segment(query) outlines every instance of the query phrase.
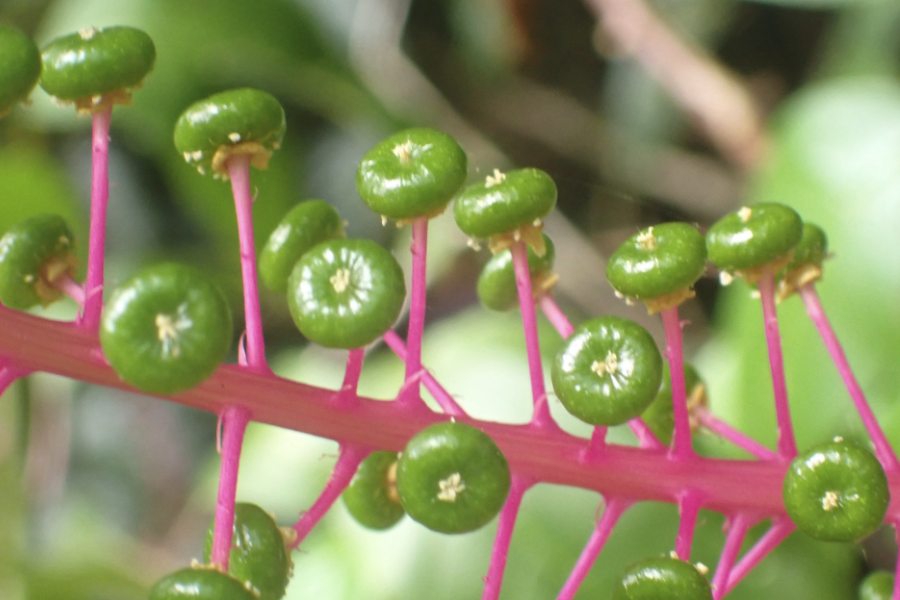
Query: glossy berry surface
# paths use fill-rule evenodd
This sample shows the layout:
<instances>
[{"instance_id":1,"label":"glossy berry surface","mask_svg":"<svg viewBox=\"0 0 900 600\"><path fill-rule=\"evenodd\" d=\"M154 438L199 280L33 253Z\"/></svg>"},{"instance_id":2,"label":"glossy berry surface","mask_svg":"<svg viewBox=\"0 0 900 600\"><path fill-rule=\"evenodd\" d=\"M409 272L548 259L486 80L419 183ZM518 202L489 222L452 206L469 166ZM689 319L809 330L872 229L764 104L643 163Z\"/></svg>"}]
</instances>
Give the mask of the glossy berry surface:
<instances>
[{"instance_id":1,"label":"glossy berry surface","mask_svg":"<svg viewBox=\"0 0 900 600\"><path fill-rule=\"evenodd\" d=\"M820 266L827 256L828 248L828 244L827 237L824 231L820 226L810 223L804 222L801 239L795 248L792 262L789 264L786 270L790 271L808 264Z\"/></svg>"},{"instance_id":2,"label":"glossy berry surface","mask_svg":"<svg viewBox=\"0 0 900 600\"><path fill-rule=\"evenodd\" d=\"M659 389L662 375L662 359L654 340L644 328L629 320L611 316L604 316L587 321L576 328L554 360L551 372L554 391L566 409L576 417L590 424L609 426L620 424L640 415L655 398Z\"/></svg>"},{"instance_id":3,"label":"glossy berry surface","mask_svg":"<svg viewBox=\"0 0 900 600\"><path fill-rule=\"evenodd\" d=\"M365 154L357 169L356 184L358 192L367 205L375 212L389 218L401 220L432 216L441 213L465 181L467 173L467 156L455 139L443 132L427 128L414 128L402 131L379 143Z\"/></svg>"},{"instance_id":4,"label":"glossy berry surface","mask_svg":"<svg viewBox=\"0 0 900 600\"><path fill-rule=\"evenodd\" d=\"M283 597L289 581L291 565L284 539L273 517L256 504L246 503L236 503L235 510L234 535L229 558L229 574L243 583L257 595L258 600L278 600ZM206 538L204 560L209 563L213 541L214 529L211 525Z\"/></svg>"},{"instance_id":5,"label":"glossy berry surface","mask_svg":"<svg viewBox=\"0 0 900 600\"><path fill-rule=\"evenodd\" d=\"M658 557L639 561L628 568L613 590L612 600L712 600L713 596L709 582L693 565L679 559L668 557Z\"/></svg>"},{"instance_id":6,"label":"glossy berry surface","mask_svg":"<svg viewBox=\"0 0 900 600\"><path fill-rule=\"evenodd\" d=\"M11 228L0 240L0 302L7 307L24 310L40 304L48 305L63 295L52 283L62 275L73 276L77 262L74 253L74 235L64 220L56 215L43 214L30 217Z\"/></svg>"},{"instance_id":7,"label":"glossy berry surface","mask_svg":"<svg viewBox=\"0 0 900 600\"><path fill-rule=\"evenodd\" d=\"M230 310L222 293L201 271L179 264L165 263L141 270L118 286L109 299L103 312L100 330L100 341L104 354L120 378L142 391L153 393L173 393L194 387L211 374L227 355L232 338L232 323Z\"/></svg>"},{"instance_id":8,"label":"glossy berry surface","mask_svg":"<svg viewBox=\"0 0 900 600\"><path fill-rule=\"evenodd\" d=\"M367 528L378 530L388 529L397 523L405 514L397 490L396 478L398 457L397 453L388 451L375 451L362 462L352 480L342 495L346 507L355 520Z\"/></svg>"},{"instance_id":9,"label":"glossy berry surface","mask_svg":"<svg viewBox=\"0 0 900 600\"><path fill-rule=\"evenodd\" d=\"M333 240L315 246L298 261L290 276L287 293L289 309L300 332L311 341L326 347L341 348L357 348L369 344L390 328L399 316L405 298L406 290L402 270L393 255L377 243L363 239Z\"/></svg>"},{"instance_id":10,"label":"glossy berry surface","mask_svg":"<svg viewBox=\"0 0 900 600\"><path fill-rule=\"evenodd\" d=\"M156 58L156 52L153 42L145 32L131 27L110 27L106 28L89 28L54 40L43 49L43 71L40 82L41 87L50 95L62 100L72 101L85 98L89 99L120 90L127 90L138 86L152 69Z\"/></svg>"},{"instance_id":11,"label":"glossy berry surface","mask_svg":"<svg viewBox=\"0 0 900 600\"><path fill-rule=\"evenodd\" d=\"M783 483L784 504L788 514L800 530L815 538L826 541L853 541L871 534L881 525L890 501L887 479L883 469L873 454L864 448L837 438L835 441L815 447L798 456L789 467Z\"/></svg>"},{"instance_id":12,"label":"glossy berry surface","mask_svg":"<svg viewBox=\"0 0 900 600\"><path fill-rule=\"evenodd\" d=\"M227 161L233 154L247 154L251 156L251 164L260 169L266 168L273 151L279 148L286 131L285 115L281 104L271 94L251 88L241 88L215 94L190 106L179 118L175 125L174 140L176 148L183 156L187 163L194 167L202 174L215 172L227 173Z\"/></svg>"},{"instance_id":13,"label":"glossy berry surface","mask_svg":"<svg viewBox=\"0 0 900 600\"><path fill-rule=\"evenodd\" d=\"M4 115L13 105L26 99L37 84L41 74L42 64L40 52L29 36L14 28L0 25L0 116Z\"/></svg>"},{"instance_id":14,"label":"glossy berry surface","mask_svg":"<svg viewBox=\"0 0 900 600\"><path fill-rule=\"evenodd\" d=\"M609 258L606 268L607 279L616 291L627 297L645 300L672 295L692 287L705 270L707 256L705 239L696 228L686 223L675 222L652 226L629 237Z\"/></svg>"},{"instance_id":15,"label":"glossy berry surface","mask_svg":"<svg viewBox=\"0 0 900 600\"><path fill-rule=\"evenodd\" d=\"M444 533L462 533L478 529L493 519L503 506L511 484L509 469L505 456L488 435L473 426L455 422L445 422L430 426L414 436L403 451L397 469L397 488L402 505L410 517L432 530Z\"/></svg>"},{"instance_id":16,"label":"glossy berry surface","mask_svg":"<svg viewBox=\"0 0 900 600\"><path fill-rule=\"evenodd\" d=\"M710 227L706 235L707 250L709 259L715 266L724 271L734 272L761 267L788 256L801 239L803 227L801 217L792 209L782 204L762 203L741 209L724 217Z\"/></svg>"},{"instance_id":17,"label":"glossy berry surface","mask_svg":"<svg viewBox=\"0 0 900 600\"><path fill-rule=\"evenodd\" d=\"M148 600L182 600L186 599L201 600L258 600L256 596L235 578L215 570L206 568L186 568L168 575L158 581L150 590Z\"/></svg>"},{"instance_id":18,"label":"glossy berry surface","mask_svg":"<svg viewBox=\"0 0 900 600\"><path fill-rule=\"evenodd\" d=\"M491 310L498 311L510 310L518 305L518 293L511 251L507 249L494 254L482 269L477 282L477 294L482 305ZM547 291L547 287L552 285L556 278L552 276L551 270L555 259L555 248L550 238L544 235L545 254L540 257L530 245L527 251L529 270L532 280L532 287L536 297Z\"/></svg>"},{"instance_id":19,"label":"glossy berry surface","mask_svg":"<svg viewBox=\"0 0 900 600\"><path fill-rule=\"evenodd\" d=\"M893 592L895 581L895 575L887 571L875 571L866 576L859 588L859 600L891 600L893 597Z\"/></svg>"},{"instance_id":20,"label":"glossy berry surface","mask_svg":"<svg viewBox=\"0 0 900 600\"><path fill-rule=\"evenodd\" d=\"M641 415L644 421L662 443L666 445L670 445L674 429L674 419L672 386L669 365L664 362L660 388L655 398ZM684 363L684 379L689 413L697 404L706 405L705 386L695 368L689 364Z\"/></svg>"},{"instance_id":21,"label":"glossy berry surface","mask_svg":"<svg viewBox=\"0 0 900 600\"><path fill-rule=\"evenodd\" d=\"M465 189L455 200L454 215L458 226L466 234L475 238L486 238L510 232L518 228L531 225L537 220L543 219L555 206L557 197L556 185L546 172L534 168L526 168L503 173L496 171L484 180Z\"/></svg>"},{"instance_id":22,"label":"glossy berry surface","mask_svg":"<svg viewBox=\"0 0 900 600\"><path fill-rule=\"evenodd\" d=\"M299 203L285 215L269 237L260 254L259 261L259 275L266 286L274 292L286 293L288 279L296 263L303 254L319 243L344 237L343 223L336 209L327 202L320 200L308 200Z\"/></svg>"}]
</instances>

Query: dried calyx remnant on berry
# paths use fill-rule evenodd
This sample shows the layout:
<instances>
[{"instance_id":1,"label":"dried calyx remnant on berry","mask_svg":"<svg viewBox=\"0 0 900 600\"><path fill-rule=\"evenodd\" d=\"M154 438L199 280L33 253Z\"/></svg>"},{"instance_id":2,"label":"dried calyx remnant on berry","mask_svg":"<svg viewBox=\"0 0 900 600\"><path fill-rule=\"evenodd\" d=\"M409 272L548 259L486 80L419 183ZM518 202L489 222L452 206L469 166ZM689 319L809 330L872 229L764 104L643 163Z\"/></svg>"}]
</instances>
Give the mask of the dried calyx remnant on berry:
<instances>
[{"instance_id":1,"label":"dried calyx remnant on berry","mask_svg":"<svg viewBox=\"0 0 900 600\"><path fill-rule=\"evenodd\" d=\"M455 220L460 229L473 239L488 239L490 249L496 253L511 246L514 242L522 240L532 247L538 256L543 256L546 251L542 235L544 219L555 206L557 198L557 188L551 177L545 172L535 168L527 168L504 172L496 169L481 182L468 187L457 197L454 207Z\"/></svg>"},{"instance_id":2,"label":"dried calyx remnant on berry","mask_svg":"<svg viewBox=\"0 0 900 600\"><path fill-rule=\"evenodd\" d=\"M775 275L792 261L794 249L801 240L803 229L802 220L794 210L785 205L773 203L762 203L745 207L724 217L711 226L706 235L706 242L709 259L722 273L722 284L728 284L734 276L740 276L753 285L766 270Z\"/></svg>"},{"instance_id":3,"label":"dried calyx remnant on berry","mask_svg":"<svg viewBox=\"0 0 900 600\"><path fill-rule=\"evenodd\" d=\"M131 104L131 92L140 85L155 64L156 52L153 42L146 33L136 28L119 26L106 28L89 28L54 40L43 49L43 71L40 82L41 87L57 101L74 104L79 114L89 114L107 111L115 104Z\"/></svg>"},{"instance_id":4,"label":"dried calyx remnant on berry","mask_svg":"<svg viewBox=\"0 0 900 600\"><path fill-rule=\"evenodd\" d=\"M342 495L346 507L355 520L367 528L378 530L388 529L400 521L405 514L397 489L397 475L398 453L389 451L374 451L361 463L347 488Z\"/></svg>"},{"instance_id":5,"label":"dried calyx remnant on berry","mask_svg":"<svg viewBox=\"0 0 900 600\"><path fill-rule=\"evenodd\" d=\"M422 217L429 218L440 214L465 181L467 172L467 156L455 139L443 132L427 128L412 128L400 132L382 141L366 153L357 168L356 183L358 192L369 208L384 218L394 219L403 222Z\"/></svg>"},{"instance_id":6,"label":"dried calyx remnant on berry","mask_svg":"<svg viewBox=\"0 0 900 600\"><path fill-rule=\"evenodd\" d=\"M794 249L793 260L785 268L780 277L778 288L778 300L784 300L805 285L816 282L821 279L823 271L823 262L828 256L828 248L827 237L823 229L817 225L804 222L801 240Z\"/></svg>"},{"instance_id":7,"label":"dried calyx remnant on berry","mask_svg":"<svg viewBox=\"0 0 900 600\"><path fill-rule=\"evenodd\" d=\"M27 35L15 28L0 25L0 118L6 115L15 104L25 101L40 79L42 67L42 61L40 52L33 41Z\"/></svg>"},{"instance_id":8,"label":"dried calyx remnant on berry","mask_svg":"<svg viewBox=\"0 0 900 600\"><path fill-rule=\"evenodd\" d=\"M19 310L26 310L37 305L48 305L61 297L62 293L55 284L60 278L74 276L78 262L74 252L74 236L66 222L59 215L34 215L11 228L0 240L0 301L5 306Z\"/></svg>"},{"instance_id":9,"label":"dried calyx remnant on berry","mask_svg":"<svg viewBox=\"0 0 900 600\"><path fill-rule=\"evenodd\" d=\"M606 267L606 276L618 295L643 301L651 314L680 305L684 301L694 296L693 286L705 270L707 255L706 245L703 237L696 228L686 223L675 222L652 226L631 236L611 255Z\"/></svg>"},{"instance_id":10,"label":"dried calyx remnant on berry","mask_svg":"<svg viewBox=\"0 0 900 600\"><path fill-rule=\"evenodd\" d=\"M280 148L286 129L284 110L276 98L265 92L250 88L242 88L218 93L192 105L180 116L175 126L174 139L176 148L183 156L186 162L194 167L202 174L212 173L215 178L224 178L228 176L227 161L233 156L239 154L250 155L253 167L265 169L273 152Z\"/></svg>"}]
</instances>

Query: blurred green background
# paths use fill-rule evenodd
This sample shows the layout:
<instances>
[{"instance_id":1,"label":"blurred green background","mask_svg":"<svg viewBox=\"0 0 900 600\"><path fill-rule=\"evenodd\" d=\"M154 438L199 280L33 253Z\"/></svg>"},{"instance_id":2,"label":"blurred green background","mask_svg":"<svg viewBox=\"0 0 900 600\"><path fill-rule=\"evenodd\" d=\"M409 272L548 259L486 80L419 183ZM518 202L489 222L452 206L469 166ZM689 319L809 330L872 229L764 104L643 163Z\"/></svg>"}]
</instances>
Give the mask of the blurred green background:
<instances>
[{"instance_id":1,"label":"blurred green background","mask_svg":"<svg viewBox=\"0 0 900 600\"><path fill-rule=\"evenodd\" d=\"M574 320L612 312L641 321L659 336L659 324L616 300L603 279L604 256L640 226L679 218L705 226L744 203L760 200L786 202L828 230L834 255L819 291L889 439L900 445L899 376L889 362L900 354L900 244L897 240L900 206L900 5L890 0L795 0L791 1L657 0L651 3L671 28L735 72L764 115L770 147L764 161L748 172L729 164L641 66L619 53L585 4L572 0L1 0L0 21L30 32L39 44L85 27L124 24L145 29L157 44L158 63L131 108L117 108L112 121L111 198L107 275L112 285L145 263L165 259L185 260L216 274L237 308L241 306L236 228L229 186L197 175L173 149L172 126L185 106L212 93L237 86L255 86L278 96L287 111L288 137L266 172L253 172L255 227L260 244L290 206L316 196L335 203L348 222L348 234L376 239L404 255L409 235L367 212L354 189L355 163L377 139L409 124L439 127L456 136L470 155L471 179L496 167L537 166L551 173L560 188L559 210L546 225L557 246L558 300ZM143 598L153 580L200 557L203 535L214 509L218 461L214 451L215 416L45 375L16 384L0 404L0 599L94 600ZM337 505L295 555L295 574L288 599L440 600L479 596L495 527L455 538L434 534L406 520L387 534L364 531ZM474 282L487 254L472 252L449 218L436 219L430 239L430 290L424 361L474 416L520 423L529 417L528 382L517 315L490 314L475 303ZM51 211L65 215L85 242L90 168L90 120L56 106L39 90L0 124L0 233L29 214ZM684 309L688 352L708 382L714 412L771 446L775 430L759 308L740 282L721 292L713 275L698 284L698 299ZM591 531L600 499L595 493L540 485L527 495L513 541L502 599L554 599ZM856 582L870 568L894 565L896 550L887 530L860 545L815 543L795 534L732 594L732 598L854 599ZM258 502L288 525L315 500L334 462L336 444L269 427L250 426L238 498ZM781 305L788 384L801 448L837 435L863 438L860 422L798 299ZM577 597L604 598L627 562L672 549L678 518L672 505L640 505L627 513ZM265 294L262 298L270 360L281 375L335 388L341 379L343 355L306 346L290 320L283 298ZM403 379L401 363L375 348L364 371L361 392L388 399ZM723 540L721 516L702 512L694 558L714 568ZM721 443L701 434L697 441L708 454L735 455ZM554 403L553 411L570 431L587 433ZM75 307L63 305L40 314L70 318ZM559 339L545 326L545 352L552 353ZM615 439L631 444L627 432L614 432Z\"/></svg>"}]
</instances>

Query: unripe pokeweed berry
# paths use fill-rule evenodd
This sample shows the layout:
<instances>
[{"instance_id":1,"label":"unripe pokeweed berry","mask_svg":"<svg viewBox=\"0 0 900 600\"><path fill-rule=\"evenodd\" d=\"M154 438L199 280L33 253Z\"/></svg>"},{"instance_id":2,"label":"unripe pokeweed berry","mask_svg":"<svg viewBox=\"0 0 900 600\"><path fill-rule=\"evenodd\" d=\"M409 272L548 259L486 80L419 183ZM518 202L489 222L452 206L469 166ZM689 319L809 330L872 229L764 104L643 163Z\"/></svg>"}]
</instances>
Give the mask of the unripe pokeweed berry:
<instances>
[{"instance_id":1,"label":"unripe pokeweed berry","mask_svg":"<svg viewBox=\"0 0 900 600\"><path fill-rule=\"evenodd\" d=\"M786 267L779 283L778 296L782 300L794 293L802 286L819 280L822 276L822 265L827 255L828 248L826 235L823 229L817 225L804 222L801 240L794 249L793 258L790 264Z\"/></svg>"},{"instance_id":2,"label":"unripe pokeweed berry","mask_svg":"<svg viewBox=\"0 0 900 600\"><path fill-rule=\"evenodd\" d=\"M866 576L859 588L859 600L891 600L893 596L893 592L895 583L895 574L887 571L875 571Z\"/></svg>"},{"instance_id":3,"label":"unripe pokeweed berry","mask_svg":"<svg viewBox=\"0 0 900 600\"><path fill-rule=\"evenodd\" d=\"M30 217L10 229L0 240L0 300L5 306L20 310L25 310L39 304L47 305L58 299L63 294L53 284L61 276L74 276L77 260L74 254L74 236L66 222L57 215L42 214Z\"/></svg>"},{"instance_id":4,"label":"unripe pokeweed berry","mask_svg":"<svg viewBox=\"0 0 900 600\"><path fill-rule=\"evenodd\" d=\"M660 386L662 371L662 359L654 340L644 328L630 320L611 316L602 316L588 321L578 326L557 355L552 365L551 374L554 391L566 409L576 417L590 424L607 426L618 425L640 415L655 398Z\"/></svg>"},{"instance_id":5,"label":"unripe pokeweed berry","mask_svg":"<svg viewBox=\"0 0 900 600\"><path fill-rule=\"evenodd\" d=\"M853 541L871 534L881 525L890 501L890 494L886 475L881 465L871 452L855 444L836 438L833 442L813 447L794 459L787 470L783 484L784 505L787 513L800 530L817 539L828 541Z\"/></svg>"},{"instance_id":6,"label":"unripe pokeweed berry","mask_svg":"<svg viewBox=\"0 0 900 600\"><path fill-rule=\"evenodd\" d=\"M412 438L402 452L397 469L397 489L402 505L410 517L432 530L444 533L464 533L480 528L494 518L503 506L511 484L510 472L505 456L488 435L473 426L456 422L444 422L427 427Z\"/></svg>"},{"instance_id":7,"label":"unripe pokeweed berry","mask_svg":"<svg viewBox=\"0 0 900 600\"><path fill-rule=\"evenodd\" d=\"M481 302L486 308L496 311L507 311L518 305L518 293L511 250L505 249L492 256L482 269L477 284L477 294ZM527 251L528 261L534 295L538 297L551 289L559 278L551 271L555 258L555 247L548 236L543 235L544 245L546 250L543 256L538 256L534 249L529 246Z\"/></svg>"},{"instance_id":8,"label":"unripe pokeweed berry","mask_svg":"<svg viewBox=\"0 0 900 600\"><path fill-rule=\"evenodd\" d=\"M710 227L705 236L709 260L725 273L742 275L750 283L755 283L762 269L768 267L775 274L791 261L791 252L801 240L803 227L801 218L794 210L784 204L762 203L741 209L724 217Z\"/></svg>"},{"instance_id":9,"label":"unripe pokeweed berry","mask_svg":"<svg viewBox=\"0 0 900 600\"><path fill-rule=\"evenodd\" d=\"M670 445L674 428L674 420L673 399L669 366L664 362L661 383L657 395L641 416L644 421L662 443ZM684 377L689 416L696 407L707 404L706 387L695 368L689 364L684 363ZM696 428L693 417L691 421L691 430Z\"/></svg>"},{"instance_id":10,"label":"unripe pokeweed berry","mask_svg":"<svg viewBox=\"0 0 900 600\"><path fill-rule=\"evenodd\" d=\"M26 100L28 96L37 84L41 74L42 64L40 52L30 37L17 29L0 25L0 117L4 116L16 103Z\"/></svg>"},{"instance_id":11,"label":"unripe pokeweed berry","mask_svg":"<svg viewBox=\"0 0 900 600\"><path fill-rule=\"evenodd\" d=\"M637 562L628 567L613 589L612 600L712 600L713 597L710 584L695 566L676 558L668 557L656 557Z\"/></svg>"},{"instance_id":12,"label":"unripe pokeweed berry","mask_svg":"<svg viewBox=\"0 0 900 600\"><path fill-rule=\"evenodd\" d=\"M329 240L312 248L297 262L289 279L287 295L290 312L300 332L311 341L326 347L339 348L358 348L369 344L390 328L399 316L406 294L405 282L401 268L391 253L376 243L366 239Z\"/></svg>"},{"instance_id":13,"label":"unripe pokeweed berry","mask_svg":"<svg viewBox=\"0 0 900 600\"><path fill-rule=\"evenodd\" d=\"M671 308L694 296L692 287L705 270L707 255L705 240L696 228L686 223L675 222L652 226L628 238L610 257L606 267L606 276L612 286L620 295L644 301L651 313Z\"/></svg>"},{"instance_id":14,"label":"unripe pokeweed berry","mask_svg":"<svg viewBox=\"0 0 900 600\"><path fill-rule=\"evenodd\" d=\"M288 279L296 263L304 253L321 242L344 237L343 223L337 211L333 206L322 200L308 200L299 203L285 215L270 236L260 254L259 263L259 275L267 287L277 293L286 293Z\"/></svg>"},{"instance_id":15,"label":"unripe pokeweed berry","mask_svg":"<svg viewBox=\"0 0 900 600\"><path fill-rule=\"evenodd\" d=\"M193 104L179 117L174 129L174 141L176 148L184 157L187 163L195 167L201 174L214 173L217 177L227 173L226 163L230 157L236 154L247 154L251 156L251 164L260 169L265 169L274 150L279 149L286 130L285 114L279 101L268 93L250 88L242 88L218 93Z\"/></svg>"},{"instance_id":16,"label":"unripe pokeweed berry","mask_svg":"<svg viewBox=\"0 0 900 600\"><path fill-rule=\"evenodd\" d=\"M357 168L356 183L358 192L367 205L375 212L387 218L407 220L419 217L431 217L443 212L447 204L465 182L467 171L467 159L465 153L456 140L447 134L430 128L412 128L398 133L382 141L366 153Z\"/></svg>"},{"instance_id":17,"label":"unripe pokeweed berry","mask_svg":"<svg viewBox=\"0 0 900 600\"><path fill-rule=\"evenodd\" d=\"M150 590L148 600L258 600L256 596L239 581L231 576L210 568L186 568L167 575L158 581Z\"/></svg>"},{"instance_id":18,"label":"unripe pokeweed berry","mask_svg":"<svg viewBox=\"0 0 900 600\"><path fill-rule=\"evenodd\" d=\"M543 255L542 220L554 208L557 198L557 188L551 177L545 172L535 168L525 168L504 173L496 170L483 181L466 188L456 199L454 209L455 222L463 232L474 238L490 238L491 249L496 252L511 245L514 240L521 239L534 247L538 255Z\"/></svg>"},{"instance_id":19,"label":"unripe pokeweed berry","mask_svg":"<svg viewBox=\"0 0 900 600\"><path fill-rule=\"evenodd\" d=\"M370 529L385 530L396 524L405 514L397 490L397 470L398 454L390 451L376 451L363 460L350 483L342 495L345 504L352 517L362 525Z\"/></svg>"},{"instance_id":20,"label":"unripe pokeweed berry","mask_svg":"<svg viewBox=\"0 0 900 600\"><path fill-rule=\"evenodd\" d=\"M234 535L229 558L229 574L239 580L254 593L258 600L278 600L284 596L290 577L291 566L290 556L286 548L285 540L273 517L256 504L248 503L236 503L235 508ZM214 521L206 536L204 559L208 563L210 559L214 534Z\"/></svg>"},{"instance_id":21,"label":"unripe pokeweed berry","mask_svg":"<svg viewBox=\"0 0 900 600\"><path fill-rule=\"evenodd\" d=\"M222 293L202 272L184 265L165 263L140 270L114 290L103 312L100 330L100 340L103 351L111 366L124 381L145 392L170 394L193 387L208 377L227 355L232 337L232 322L230 310Z\"/></svg>"},{"instance_id":22,"label":"unripe pokeweed berry","mask_svg":"<svg viewBox=\"0 0 900 600\"><path fill-rule=\"evenodd\" d=\"M74 102L78 111L84 113L103 111L113 104L131 104L131 90L139 86L153 67L156 59L156 51L150 36L136 28L119 26L106 28L89 28L54 40L43 49L43 69L40 85L50 95L60 100Z\"/></svg>"}]
</instances>

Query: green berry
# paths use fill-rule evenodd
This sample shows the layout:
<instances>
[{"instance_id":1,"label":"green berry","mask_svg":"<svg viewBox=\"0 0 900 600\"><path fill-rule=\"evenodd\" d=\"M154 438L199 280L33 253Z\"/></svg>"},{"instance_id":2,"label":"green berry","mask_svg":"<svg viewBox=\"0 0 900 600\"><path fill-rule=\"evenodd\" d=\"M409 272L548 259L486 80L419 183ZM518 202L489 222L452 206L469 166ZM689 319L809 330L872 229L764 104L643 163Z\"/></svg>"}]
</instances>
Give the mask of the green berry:
<instances>
[{"instance_id":1,"label":"green berry","mask_svg":"<svg viewBox=\"0 0 900 600\"><path fill-rule=\"evenodd\" d=\"M713 596L709 582L693 565L679 559L670 557L657 557L643 560L633 564L628 568L613 590L612 600L712 600Z\"/></svg>"},{"instance_id":2,"label":"green berry","mask_svg":"<svg viewBox=\"0 0 900 600\"><path fill-rule=\"evenodd\" d=\"M853 541L871 534L881 525L890 501L887 478L881 465L870 451L836 437L833 442L817 446L798 456L788 468L783 485L784 504L788 514L800 530L817 539L828 541Z\"/></svg>"},{"instance_id":3,"label":"green berry","mask_svg":"<svg viewBox=\"0 0 900 600\"><path fill-rule=\"evenodd\" d=\"M32 39L17 29L0 25L0 117L4 116L16 103L26 100L40 78L42 66L41 54Z\"/></svg>"},{"instance_id":4,"label":"green berry","mask_svg":"<svg viewBox=\"0 0 900 600\"><path fill-rule=\"evenodd\" d=\"M191 388L206 379L227 355L232 337L232 322L230 310L222 293L201 271L179 264L165 263L144 269L123 282L112 294L104 309L100 330L100 340L103 351L114 370L124 381L145 392L169 394Z\"/></svg>"},{"instance_id":5,"label":"green berry","mask_svg":"<svg viewBox=\"0 0 900 600\"><path fill-rule=\"evenodd\" d=\"M758 271L768 266L774 274L791 260L791 252L801 240L803 227L802 220L794 210L782 204L763 203L741 209L724 217L710 227L706 235L706 241L709 260L723 272L741 274L752 284L759 275Z\"/></svg>"},{"instance_id":6,"label":"green berry","mask_svg":"<svg viewBox=\"0 0 900 600\"><path fill-rule=\"evenodd\" d=\"M521 239L534 246L540 256L543 252L541 230L541 220L555 207L557 196L556 185L547 173L535 168L527 168L503 173L497 170L483 181L467 188L457 197L454 208L455 219L461 231L474 238L492 238L492 250L496 251L508 246L514 239Z\"/></svg>"},{"instance_id":7,"label":"green berry","mask_svg":"<svg viewBox=\"0 0 900 600\"><path fill-rule=\"evenodd\" d=\"M289 279L287 292L289 309L300 332L311 341L326 347L339 348L352 348L363 347L376 339L392 326L400 314L406 294L403 272L391 253L371 240L353 239L327 241L312 248L297 262Z\"/></svg>"},{"instance_id":8,"label":"green berry","mask_svg":"<svg viewBox=\"0 0 900 600\"><path fill-rule=\"evenodd\" d=\"M186 568L168 575L160 579L151 589L147 600L258 600L255 595L236 579L219 571L208 568Z\"/></svg>"},{"instance_id":9,"label":"green berry","mask_svg":"<svg viewBox=\"0 0 900 600\"><path fill-rule=\"evenodd\" d=\"M793 253L793 259L785 269L779 284L779 299L784 299L808 283L818 281L822 275L822 264L827 256L827 236L820 226L809 223L804 223L802 236Z\"/></svg>"},{"instance_id":10,"label":"green berry","mask_svg":"<svg viewBox=\"0 0 900 600\"><path fill-rule=\"evenodd\" d=\"M397 490L397 467L398 457L397 453L388 451L375 451L362 462L352 480L342 495L345 504L352 517L362 525L371 529L384 530L396 524L405 515Z\"/></svg>"},{"instance_id":11,"label":"green berry","mask_svg":"<svg viewBox=\"0 0 900 600\"><path fill-rule=\"evenodd\" d=\"M483 268L477 283L477 293L481 302L486 308L496 311L506 311L518 306L518 293L511 251L506 249L493 255ZM529 245L527 254L534 295L538 296L548 291L557 282L557 277L551 271L555 257L555 249L550 238L544 235L545 255L539 256Z\"/></svg>"},{"instance_id":12,"label":"green berry","mask_svg":"<svg viewBox=\"0 0 900 600\"><path fill-rule=\"evenodd\" d=\"M645 422L661 442L666 445L670 444L674 428L674 421L673 400L669 365L664 362L660 388L655 398L641 416ZM684 377L689 415L695 407L706 404L706 388L695 368L685 362L684 367ZM695 424L692 422L692 430Z\"/></svg>"},{"instance_id":13,"label":"green berry","mask_svg":"<svg viewBox=\"0 0 900 600\"><path fill-rule=\"evenodd\" d=\"M43 69L40 85L50 95L60 100L75 102L78 111L84 113L98 112L108 109L111 104L130 104L131 90L139 86L154 66L156 55L154 44L148 35L139 29L118 26L107 28L89 28L54 40L43 49Z\"/></svg>"},{"instance_id":14,"label":"green berry","mask_svg":"<svg viewBox=\"0 0 900 600\"><path fill-rule=\"evenodd\" d=\"M249 88L242 88L219 93L191 105L179 118L175 126L174 139L176 148L184 157L187 163L193 166L202 174L213 171L217 176L227 173L227 160L235 154L246 154L251 156L251 164L260 169L265 169L272 154L280 146L286 130L285 115L282 107L276 98L265 92Z\"/></svg>"},{"instance_id":15,"label":"green berry","mask_svg":"<svg viewBox=\"0 0 900 600\"><path fill-rule=\"evenodd\" d=\"M259 275L267 287L277 293L286 293L288 279L296 263L302 255L314 246L324 241L345 237L342 221L337 211L333 206L322 200L309 200L297 204L280 222L270 236L260 254L259 263Z\"/></svg>"},{"instance_id":16,"label":"green berry","mask_svg":"<svg viewBox=\"0 0 900 600\"><path fill-rule=\"evenodd\" d=\"M430 128L412 128L398 133L381 142L366 153L359 165L356 177L357 190L362 198L373 211L385 217L402 220L433 216L442 212L452 197L461 187L465 181L467 173L467 159L465 153L455 139L444 133Z\"/></svg>"},{"instance_id":17,"label":"green berry","mask_svg":"<svg viewBox=\"0 0 900 600\"><path fill-rule=\"evenodd\" d=\"M887 571L875 571L866 576L859 588L859 600L891 600L893 596L893 592L895 583L895 575Z\"/></svg>"},{"instance_id":18,"label":"green berry","mask_svg":"<svg viewBox=\"0 0 900 600\"><path fill-rule=\"evenodd\" d=\"M237 503L235 507L234 535L229 558L229 574L245 584L259 600L278 600L284 596L290 578L291 564L290 557L285 544L285 540L273 517L256 504L246 503ZM204 558L207 564L210 560L214 534L214 522L207 533Z\"/></svg>"},{"instance_id":19,"label":"green berry","mask_svg":"<svg viewBox=\"0 0 900 600\"><path fill-rule=\"evenodd\" d=\"M705 270L707 254L705 240L696 228L686 223L675 222L653 226L630 237L611 255L606 267L606 276L612 286L620 295L644 301L652 313L676 306L694 295L692 287Z\"/></svg>"},{"instance_id":20,"label":"green berry","mask_svg":"<svg viewBox=\"0 0 900 600\"><path fill-rule=\"evenodd\" d=\"M611 316L603 316L586 322L577 327L558 354L552 365L551 375L555 393L567 410L576 417L590 424L607 426L618 425L640 415L650 404L656 396L660 386L662 374L662 359L655 342L646 330L630 320Z\"/></svg>"},{"instance_id":21,"label":"green berry","mask_svg":"<svg viewBox=\"0 0 900 600\"><path fill-rule=\"evenodd\" d=\"M473 426L455 422L444 422L427 427L412 438L402 453L397 467L397 489L402 505L411 518L435 531L446 533L463 533L478 529L494 518L502 508L509 491L511 482L508 464L504 455L489 436Z\"/></svg>"},{"instance_id":22,"label":"green berry","mask_svg":"<svg viewBox=\"0 0 900 600\"><path fill-rule=\"evenodd\" d=\"M74 276L77 260L74 254L74 235L61 216L43 214L30 217L10 229L0 240L0 302L10 308L25 310L40 304L46 306L59 298L63 293L53 285L56 280L65 275Z\"/></svg>"}]
</instances>

